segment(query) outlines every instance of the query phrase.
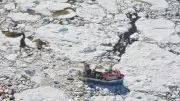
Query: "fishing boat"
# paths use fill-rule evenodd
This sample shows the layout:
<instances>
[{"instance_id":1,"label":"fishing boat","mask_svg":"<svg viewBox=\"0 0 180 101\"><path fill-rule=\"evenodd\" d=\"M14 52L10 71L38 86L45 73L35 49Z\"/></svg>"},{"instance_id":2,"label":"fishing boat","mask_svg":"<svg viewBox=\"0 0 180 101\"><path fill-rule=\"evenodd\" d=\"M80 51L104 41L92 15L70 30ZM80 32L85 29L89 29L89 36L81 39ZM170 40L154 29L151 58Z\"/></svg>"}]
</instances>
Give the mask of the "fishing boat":
<instances>
[{"instance_id":1,"label":"fishing boat","mask_svg":"<svg viewBox=\"0 0 180 101\"><path fill-rule=\"evenodd\" d=\"M99 71L95 69L91 70L89 66L85 66L85 68L83 72L83 81L87 83L93 83L107 85L123 85L123 80L124 76L120 71L120 70L105 69L105 71Z\"/></svg>"}]
</instances>

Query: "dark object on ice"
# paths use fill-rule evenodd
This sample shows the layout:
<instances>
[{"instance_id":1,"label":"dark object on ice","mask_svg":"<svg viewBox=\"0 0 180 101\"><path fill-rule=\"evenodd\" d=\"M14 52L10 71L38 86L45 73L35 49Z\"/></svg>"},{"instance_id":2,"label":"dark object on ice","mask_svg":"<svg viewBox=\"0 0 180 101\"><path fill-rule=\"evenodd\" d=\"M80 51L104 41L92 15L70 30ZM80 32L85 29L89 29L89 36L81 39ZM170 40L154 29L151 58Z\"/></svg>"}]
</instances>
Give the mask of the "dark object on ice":
<instances>
[{"instance_id":1,"label":"dark object on ice","mask_svg":"<svg viewBox=\"0 0 180 101\"><path fill-rule=\"evenodd\" d=\"M36 71L34 70L25 70L25 73L30 76L34 76L34 75Z\"/></svg>"},{"instance_id":2,"label":"dark object on ice","mask_svg":"<svg viewBox=\"0 0 180 101\"><path fill-rule=\"evenodd\" d=\"M25 48L26 47L25 38L25 34L23 33L19 33L23 36L20 41L20 46L21 48Z\"/></svg>"},{"instance_id":3,"label":"dark object on ice","mask_svg":"<svg viewBox=\"0 0 180 101\"><path fill-rule=\"evenodd\" d=\"M28 8L27 11L27 13L31 15L35 15L37 13L33 10Z\"/></svg>"},{"instance_id":4,"label":"dark object on ice","mask_svg":"<svg viewBox=\"0 0 180 101\"><path fill-rule=\"evenodd\" d=\"M171 49L168 51L174 54L179 55L180 55L180 52L175 51Z\"/></svg>"},{"instance_id":5,"label":"dark object on ice","mask_svg":"<svg viewBox=\"0 0 180 101\"><path fill-rule=\"evenodd\" d=\"M73 82L74 78L72 77L68 77L67 80L72 80Z\"/></svg>"}]
</instances>

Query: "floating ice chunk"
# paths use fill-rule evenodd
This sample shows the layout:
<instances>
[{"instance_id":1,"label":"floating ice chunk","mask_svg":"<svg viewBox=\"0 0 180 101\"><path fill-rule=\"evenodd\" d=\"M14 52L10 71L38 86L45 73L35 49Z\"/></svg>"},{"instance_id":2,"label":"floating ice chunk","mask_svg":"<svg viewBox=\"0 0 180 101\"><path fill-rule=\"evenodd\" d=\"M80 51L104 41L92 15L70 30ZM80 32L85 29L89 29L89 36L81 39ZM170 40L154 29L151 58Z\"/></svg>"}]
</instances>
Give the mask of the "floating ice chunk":
<instances>
[{"instance_id":1,"label":"floating ice chunk","mask_svg":"<svg viewBox=\"0 0 180 101\"><path fill-rule=\"evenodd\" d=\"M5 57L9 60L13 60L12 61L16 59L17 58L17 54L10 54Z\"/></svg>"},{"instance_id":2,"label":"floating ice chunk","mask_svg":"<svg viewBox=\"0 0 180 101\"><path fill-rule=\"evenodd\" d=\"M71 6L71 5L67 3L60 3L56 2L58 3L54 2L53 2L49 3L49 5L48 9L52 10L51 11L64 10L66 8L72 7Z\"/></svg>"},{"instance_id":3,"label":"floating ice chunk","mask_svg":"<svg viewBox=\"0 0 180 101\"><path fill-rule=\"evenodd\" d=\"M7 17L11 17L14 21L28 21L32 22L36 21L41 17L37 15L30 15L27 13L11 13L7 15L9 16Z\"/></svg>"},{"instance_id":4,"label":"floating ice chunk","mask_svg":"<svg viewBox=\"0 0 180 101\"><path fill-rule=\"evenodd\" d=\"M156 10L168 8L168 2L167 4L166 0L140 0L146 2L150 4L152 4L151 10L152 9Z\"/></svg>"},{"instance_id":5,"label":"floating ice chunk","mask_svg":"<svg viewBox=\"0 0 180 101\"><path fill-rule=\"evenodd\" d=\"M3 7L7 10L11 10L15 9L15 4L13 3L8 3L10 4L7 4Z\"/></svg>"},{"instance_id":6,"label":"floating ice chunk","mask_svg":"<svg viewBox=\"0 0 180 101\"><path fill-rule=\"evenodd\" d=\"M46 86L47 87L41 87L34 89L26 90L21 93L17 93L14 95L16 99L16 101L43 101L41 100L46 101L68 101L68 96L64 94L64 92L60 90L50 87Z\"/></svg>"},{"instance_id":7,"label":"floating ice chunk","mask_svg":"<svg viewBox=\"0 0 180 101\"><path fill-rule=\"evenodd\" d=\"M175 32L174 27L175 26L173 22L169 20L167 20L163 18L158 18L160 19L148 19L150 20L144 19L140 19L139 22L138 20L136 24L139 31L140 30L145 36L146 37L147 37L159 42L164 42L166 43L171 42L176 43L180 42L179 37L177 34L172 34Z\"/></svg>"},{"instance_id":8,"label":"floating ice chunk","mask_svg":"<svg viewBox=\"0 0 180 101\"><path fill-rule=\"evenodd\" d=\"M69 9L65 10L69 13L67 14L65 14L57 16L58 19L68 18L72 18L76 16L76 12L72 11L74 10Z\"/></svg>"}]
</instances>

